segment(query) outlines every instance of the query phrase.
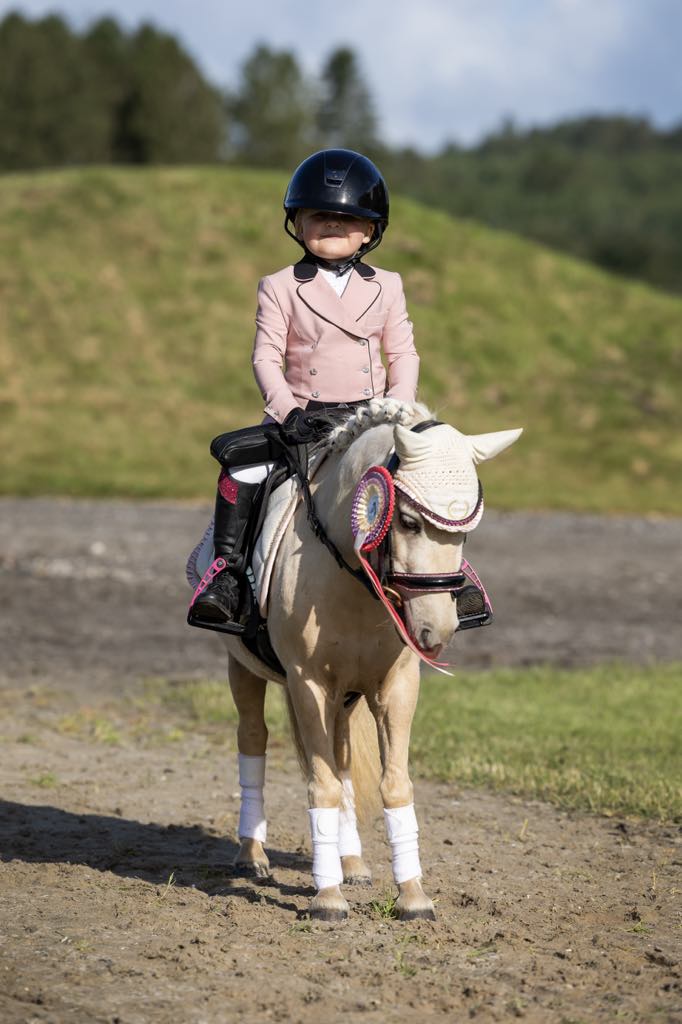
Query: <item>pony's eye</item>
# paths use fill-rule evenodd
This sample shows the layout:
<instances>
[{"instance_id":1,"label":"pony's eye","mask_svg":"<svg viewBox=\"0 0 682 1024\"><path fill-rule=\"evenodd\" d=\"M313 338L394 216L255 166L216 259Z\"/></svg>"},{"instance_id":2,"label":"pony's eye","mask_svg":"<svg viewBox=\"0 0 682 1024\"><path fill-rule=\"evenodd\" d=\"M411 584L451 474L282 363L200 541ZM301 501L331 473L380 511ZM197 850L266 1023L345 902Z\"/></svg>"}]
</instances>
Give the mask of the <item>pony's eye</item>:
<instances>
[{"instance_id":1,"label":"pony's eye","mask_svg":"<svg viewBox=\"0 0 682 1024\"><path fill-rule=\"evenodd\" d=\"M421 531L421 526L420 521L401 512L400 515L400 522L403 527L410 532L417 534Z\"/></svg>"}]
</instances>

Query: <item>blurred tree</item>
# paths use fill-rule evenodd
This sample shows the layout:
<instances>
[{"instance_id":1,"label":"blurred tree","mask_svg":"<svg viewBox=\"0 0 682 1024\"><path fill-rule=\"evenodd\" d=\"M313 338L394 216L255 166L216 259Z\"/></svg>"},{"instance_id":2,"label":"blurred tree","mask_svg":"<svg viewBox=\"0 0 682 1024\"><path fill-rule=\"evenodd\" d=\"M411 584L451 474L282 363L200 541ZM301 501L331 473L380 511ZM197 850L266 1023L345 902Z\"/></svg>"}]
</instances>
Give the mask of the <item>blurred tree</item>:
<instances>
[{"instance_id":1,"label":"blurred tree","mask_svg":"<svg viewBox=\"0 0 682 1024\"><path fill-rule=\"evenodd\" d=\"M595 116L566 120L548 129L536 130L530 133L530 139L541 136L543 140L560 142L575 150L588 150L615 153L631 153L649 148L657 143L656 132L645 118L633 118L620 115L608 116Z\"/></svg>"},{"instance_id":2,"label":"blurred tree","mask_svg":"<svg viewBox=\"0 0 682 1024\"><path fill-rule=\"evenodd\" d=\"M682 125L662 133L642 118L593 116L523 131L509 121L473 149L462 149L449 144L433 157L420 156L409 150L388 152L381 162L393 190L404 193L455 214L473 218L489 225L522 234L594 262L614 272L642 278L664 288L682 292L682 151Z\"/></svg>"},{"instance_id":3,"label":"blurred tree","mask_svg":"<svg viewBox=\"0 0 682 1024\"><path fill-rule=\"evenodd\" d=\"M102 137L102 148L107 154L102 156L102 162L121 162L129 159L125 141L120 135L124 132L123 115L131 88L130 57L130 40L112 18L103 18L94 23L85 34L82 41L82 58L87 68L88 86L93 98L92 107L100 112L99 120L91 125L93 134Z\"/></svg>"},{"instance_id":4,"label":"blurred tree","mask_svg":"<svg viewBox=\"0 0 682 1024\"><path fill-rule=\"evenodd\" d=\"M575 157L563 147L544 143L532 148L528 153L520 177L520 187L528 192L543 193L555 193L562 189L569 180L575 161Z\"/></svg>"},{"instance_id":5,"label":"blurred tree","mask_svg":"<svg viewBox=\"0 0 682 1024\"><path fill-rule=\"evenodd\" d=\"M195 163L217 161L225 152L225 117L222 98L217 90L207 84L191 59L181 48L175 38L145 24L133 36L130 46L130 82L129 89L119 106L115 134L117 159L134 163Z\"/></svg>"},{"instance_id":6,"label":"blurred tree","mask_svg":"<svg viewBox=\"0 0 682 1024\"><path fill-rule=\"evenodd\" d=\"M371 154L377 150L377 123L372 100L359 68L356 56L350 48L340 48L331 53L322 71L321 79L322 97L318 105L316 121L320 147L344 147Z\"/></svg>"},{"instance_id":7,"label":"blurred tree","mask_svg":"<svg viewBox=\"0 0 682 1024\"><path fill-rule=\"evenodd\" d=\"M31 23L17 14L9 14L0 24L0 168L13 169L80 163L107 158L106 149L102 147L102 135L96 129L99 113L88 85L88 72L80 57L80 43L60 17L53 16Z\"/></svg>"},{"instance_id":8,"label":"blurred tree","mask_svg":"<svg viewBox=\"0 0 682 1024\"><path fill-rule=\"evenodd\" d=\"M294 55L286 51L274 51L260 44L242 67L240 85L236 94L228 99L232 151L239 162L244 164L291 169L307 155L314 146L315 104L312 87L304 78Z\"/></svg>"},{"instance_id":9,"label":"blurred tree","mask_svg":"<svg viewBox=\"0 0 682 1024\"><path fill-rule=\"evenodd\" d=\"M54 15L33 23L14 13L0 22L0 169L14 169L100 162L210 162L224 155L225 134L225 111L220 93L206 83L195 65L174 38L145 25L132 36L126 36L111 18L99 20L81 37L73 33L62 19Z\"/></svg>"}]
</instances>

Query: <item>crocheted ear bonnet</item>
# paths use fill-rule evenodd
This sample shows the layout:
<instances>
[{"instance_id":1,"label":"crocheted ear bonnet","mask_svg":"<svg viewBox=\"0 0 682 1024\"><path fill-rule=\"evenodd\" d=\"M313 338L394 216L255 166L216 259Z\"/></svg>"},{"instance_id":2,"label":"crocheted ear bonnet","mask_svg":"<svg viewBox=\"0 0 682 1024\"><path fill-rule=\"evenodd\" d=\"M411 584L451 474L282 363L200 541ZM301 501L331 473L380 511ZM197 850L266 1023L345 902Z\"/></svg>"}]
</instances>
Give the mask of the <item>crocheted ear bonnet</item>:
<instances>
[{"instance_id":1,"label":"crocheted ear bonnet","mask_svg":"<svg viewBox=\"0 0 682 1024\"><path fill-rule=\"evenodd\" d=\"M469 532L477 526L483 514L483 495L475 468L476 464L497 454L518 438L520 430L501 431L488 434L467 436L449 425L441 424L421 433L415 433L397 424L394 433L396 452L401 462L395 476L395 489L403 494L427 520L440 529L452 532Z\"/></svg>"}]
</instances>

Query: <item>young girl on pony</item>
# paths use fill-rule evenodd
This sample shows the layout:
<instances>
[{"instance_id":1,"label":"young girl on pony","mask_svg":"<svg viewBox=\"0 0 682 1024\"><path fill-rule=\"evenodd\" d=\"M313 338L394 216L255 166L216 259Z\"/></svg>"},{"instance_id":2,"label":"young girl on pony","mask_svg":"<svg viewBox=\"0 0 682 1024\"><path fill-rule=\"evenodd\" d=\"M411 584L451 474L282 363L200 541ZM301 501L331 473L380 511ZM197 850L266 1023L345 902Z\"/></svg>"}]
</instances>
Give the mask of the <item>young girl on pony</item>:
<instances>
[{"instance_id":1,"label":"young girl on pony","mask_svg":"<svg viewBox=\"0 0 682 1024\"><path fill-rule=\"evenodd\" d=\"M369 159L351 150L331 149L313 154L295 170L284 197L285 230L305 251L300 261L260 280L253 359L254 374L265 401L266 423L277 423L283 439L290 444L304 444L315 439L314 414L352 407L384 395L411 402L416 398L419 363L400 276L362 263L362 258L379 245L389 222L388 192L381 173ZM220 569L211 583L195 596L188 619L191 625L238 633L242 630L237 620L241 579L245 571L245 550L251 505L260 484L271 468L250 437L251 465L224 469L219 478L214 520L214 551Z\"/></svg>"}]
</instances>

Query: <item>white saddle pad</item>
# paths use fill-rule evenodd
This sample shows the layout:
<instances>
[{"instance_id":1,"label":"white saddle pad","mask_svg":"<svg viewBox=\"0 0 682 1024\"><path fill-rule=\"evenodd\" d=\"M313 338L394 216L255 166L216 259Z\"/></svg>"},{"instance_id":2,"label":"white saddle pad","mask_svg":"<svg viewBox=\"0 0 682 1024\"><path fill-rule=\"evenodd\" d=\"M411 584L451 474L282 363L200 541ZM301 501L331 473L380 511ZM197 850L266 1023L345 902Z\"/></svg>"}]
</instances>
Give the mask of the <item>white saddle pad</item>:
<instances>
[{"instance_id":1,"label":"white saddle pad","mask_svg":"<svg viewBox=\"0 0 682 1024\"><path fill-rule=\"evenodd\" d=\"M251 567L252 579L257 602L262 616L267 618L267 609L270 581L275 560L281 541L301 498L301 493L296 478L289 478L272 492L269 500L267 511L262 528L255 545ZM187 559L186 576L191 586L195 588L214 560L213 537L213 518L202 537ZM319 459L310 463L308 476L311 480L324 459Z\"/></svg>"},{"instance_id":2,"label":"white saddle pad","mask_svg":"<svg viewBox=\"0 0 682 1024\"><path fill-rule=\"evenodd\" d=\"M251 567L254 577L256 597L261 615L267 618L267 607L270 581L275 560L281 541L294 513L301 496L296 478L289 478L272 493L263 526L255 544Z\"/></svg>"}]
</instances>

